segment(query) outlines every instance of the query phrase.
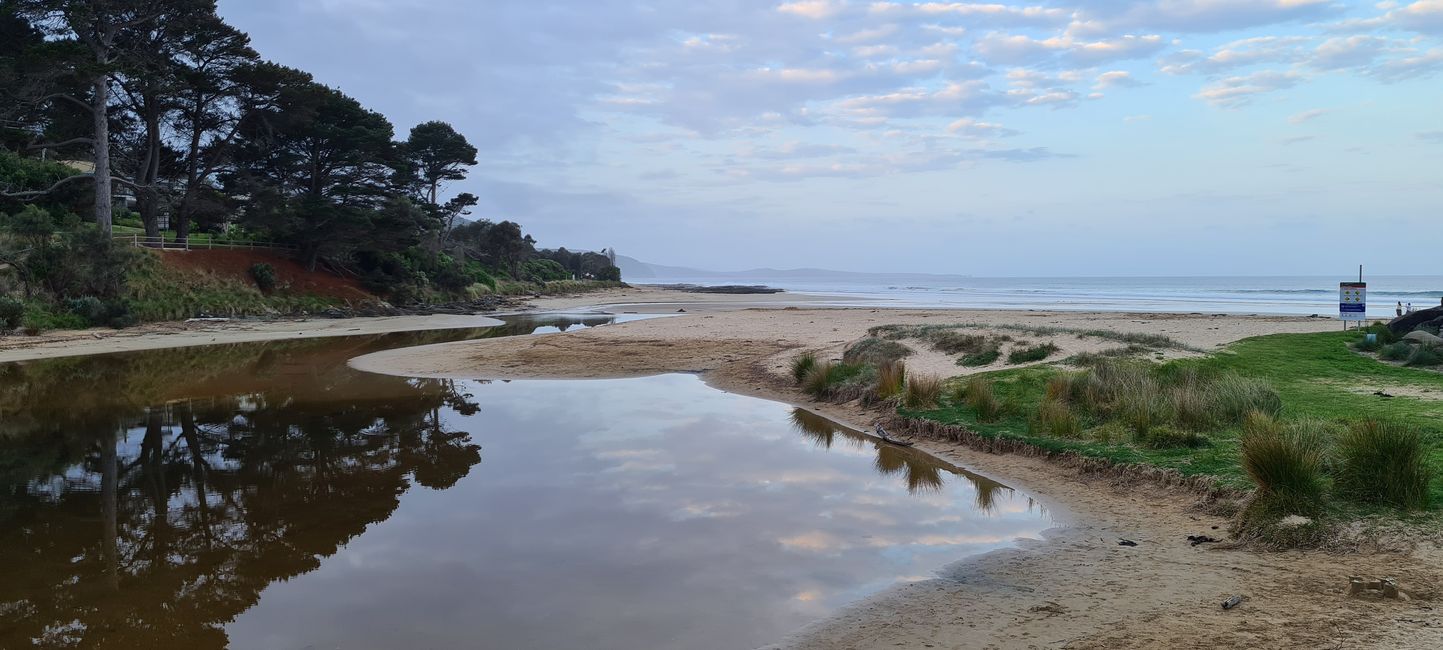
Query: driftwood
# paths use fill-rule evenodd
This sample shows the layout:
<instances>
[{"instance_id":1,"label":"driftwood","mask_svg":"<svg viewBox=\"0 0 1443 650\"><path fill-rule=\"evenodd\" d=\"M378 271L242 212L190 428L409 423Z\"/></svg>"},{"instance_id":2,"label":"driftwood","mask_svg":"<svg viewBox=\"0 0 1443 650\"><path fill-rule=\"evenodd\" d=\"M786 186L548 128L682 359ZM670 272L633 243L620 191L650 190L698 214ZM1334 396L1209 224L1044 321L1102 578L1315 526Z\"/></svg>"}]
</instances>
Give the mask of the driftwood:
<instances>
[{"instance_id":1,"label":"driftwood","mask_svg":"<svg viewBox=\"0 0 1443 650\"><path fill-rule=\"evenodd\" d=\"M913 441L904 441L891 437L885 429L879 424L875 428L875 433L883 441L890 444L903 447L909 447L915 444Z\"/></svg>"}]
</instances>

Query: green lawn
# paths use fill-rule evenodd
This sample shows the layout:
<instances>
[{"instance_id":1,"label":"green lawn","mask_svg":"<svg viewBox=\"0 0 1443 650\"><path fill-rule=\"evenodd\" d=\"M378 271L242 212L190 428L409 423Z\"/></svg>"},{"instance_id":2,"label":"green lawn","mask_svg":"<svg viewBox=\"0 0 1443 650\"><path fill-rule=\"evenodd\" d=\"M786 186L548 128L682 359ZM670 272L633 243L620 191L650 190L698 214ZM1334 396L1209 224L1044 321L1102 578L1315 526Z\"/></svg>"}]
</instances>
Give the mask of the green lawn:
<instances>
[{"instance_id":1,"label":"green lawn","mask_svg":"<svg viewBox=\"0 0 1443 650\"><path fill-rule=\"evenodd\" d=\"M1168 362L1180 366L1191 365L1232 372L1269 382L1283 400L1283 420L1305 416L1342 420L1374 418L1399 420L1422 429L1430 442L1433 465L1439 472L1431 488L1433 510L1443 509L1443 374L1389 365L1350 351L1347 344L1361 337L1356 331L1331 333L1270 335L1241 341L1212 356ZM1042 399L1047 379L1061 369L1032 367L990 373L997 396L1010 406L998 422L980 423L968 407L948 401L935 410L901 410L902 415L964 425L983 436L1001 436L1019 439L1049 450L1064 450L1125 463L1141 463L1176 469L1185 475L1215 476L1225 485L1247 489L1250 485L1239 463L1239 429L1233 428L1206 432L1213 444L1200 448L1153 449L1134 444L1126 435L1105 436L1109 441L1097 441L1097 422L1085 421L1091 433L1075 440L1029 432L1028 419ZM1395 394L1411 391L1433 390L1432 399L1400 396L1388 399L1371 394L1379 389Z\"/></svg>"}]
</instances>

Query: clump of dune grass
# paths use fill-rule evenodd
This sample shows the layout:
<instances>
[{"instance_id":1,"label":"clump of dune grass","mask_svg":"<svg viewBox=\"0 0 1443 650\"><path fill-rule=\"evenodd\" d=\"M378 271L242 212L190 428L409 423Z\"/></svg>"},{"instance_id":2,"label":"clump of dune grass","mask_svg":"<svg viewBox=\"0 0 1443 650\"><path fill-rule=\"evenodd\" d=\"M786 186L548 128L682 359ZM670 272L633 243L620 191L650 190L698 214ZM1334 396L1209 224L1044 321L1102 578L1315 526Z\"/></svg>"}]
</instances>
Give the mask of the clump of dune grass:
<instances>
[{"instance_id":1,"label":"clump of dune grass","mask_svg":"<svg viewBox=\"0 0 1443 650\"><path fill-rule=\"evenodd\" d=\"M1003 414L1003 405L996 395L991 380L984 377L972 377L959 391L959 396L963 403L973 410L979 422L994 422Z\"/></svg>"},{"instance_id":2,"label":"clump of dune grass","mask_svg":"<svg viewBox=\"0 0 1443 650\"><path fill-rule=\"evenodd\" d=\"M1326 425L1314 420L1303 420L1284 424L1263 413L1251 413L1245 419L1241 444L1242 467L1257 487L1255 501L1260 503L1259 509L1274 514L1314 516L1321 511L1326 499L1324 476L1326 455L1325 438Z\"/></svg>"},{"instance_id":3,"label":"clump of dune grass","mask_svg":"<svg viewBox=\"0 0 1443 650\"><path fill-rule=\"evenodd\" d=\"M1054 437L1069 438L1076 438L1081 434L1082 430L1081 420L1065 401L1058 399L1044 399L1039 406L1033 417L1029 422L1030 430L1035 433L1045 433Z\"/></svg>"},{"instance_id":4,"label":"clump of dune grass","mask_svg":"<svg viewBox=\"0 0 1443 650\"><path fill-rule=\"evenodd\" d=\"M942 380L935 376L914 374L906 378L906 386L904 394L904 405L911 408L931 407L936 405L942 392Z\"/></svg>"},{"instance_id":5,"label":"clump of dune grass","mask_svg":"<svg viewBox=\"0 0 1443 650\"><path fill-rule=\"evenodd\" d=\"M977 367L990 365L996 362L1001 356L1000 346L992 345L977 352L964 355L958 359L958 365L969 367Z\"/></svg>"},{"instance_id":6,"label":"clump of dune grass","mask_svg":"<svg viewBox=\"0 0 1443 650\"><path fill-rule=\"evenodd\" d=\"M877 380L876 395L878 399L885 400L902 393L905 389L906 373L905 363L900 360L880 364L877 373Z\"/></svg>"},{"instance_id":7,"label":"clump of dune grass","mask_svg":"<svg viewBox=\"0 0 1443 650\"><path fill-rule=\"evenodd\" d=\"M1230 373L1215 376L1204 388L1217 419L1225 423L1239 423L1251 413L1258 412L1275 417L1282 409L1282 402L1280 397L1267 382Z\"/></svg>"},{"instance_id":8,"label":"clump of dune grass","mask_svg":"<svg viewBox=\"0 0 1443 650\"><path fill-rule=\"evenodd\" d=\"M1008 363L1015 365L1045 360L1058 352L1061 348L1050 342L1036 344L1015 348L1008 353Z\"/></svg>"},{"instance_id":9,"label":"clump of dune grass","mask_svg":"<svg viewBox=\"0 0 1443 650\"><path fill-rule=\"evenodd\" d=\"M1429 499L1429 488L1433 473L1423 435L1420 430L1400 423L1365 420L1353 424L1337 438L1336 484L1340 492L1359 501L1388 504L1403 509L1426 509Z\"/></svg>"},{"instance_id":10,"label":"clump of dune grass","mask_svg":"<svg viewBox=\"0 0 1443 650\"><path fill-rule=\"evenodd\" d=\"M843 361L847 363L877 365L902 359L913 354L913 350L898 342L875 337L867 337L852 344L844 351Z\"/></svg>"},{"instance_id":11,"label":"clump of dune grass","mask_svg":"<svg viewBox=\"0 0 1443 650\"><path fill-rule=\"evenodd\" d=\"M1443 365L1443 350L1436 346L1419 344L1415 346L1405 362L1405 365L1411 367L1429 367Z\"/></svg>"},{"instance_id":12,"label":"clump of dune grass","mask_svg":"<svg viewBox=\"0 0 1443 650\"><path fill-rule=\"evenodd\" d=\"M815 351L806 351L793 358L790 363L790 371L796 382L802 383L817 365L818 361Z\"/></svg>"},{"instance_id":13,"label":"clump of dune grass","mask_svg":"<svg viewBox=\"0 0 1443 650\"><path fill-rule=\"evenodd\" d=\"M1230 373L1205 372L1193 366L1158 366L1142 361L1115 359L1096 364L1084 372L1055 376L1047 386L1047 396L1056 398L1063 395L1076 408L1101 420L1119 422L1132 431L1140 443L1148 441L1147 431L1157 426L1171 426L1193 431L1207 431L1220 427L1240 424L1246 415L1253 412L1276 415L1282 408L1280 397L1267 383ZM1202 442L1193 438L1188 444Z\"/></svg>"},{"instance_id":14,"label":"clump of dune grass","mask_svg":"<svg viewBox=\"0 0 1443 650\"><path fill-rule=\"evenodd\" d=\"M1407 361L1413 353L1412 346L1402 340L1380 347L1379 354L1380 358L1390 361Z\"/></svg>"}]
</instances>

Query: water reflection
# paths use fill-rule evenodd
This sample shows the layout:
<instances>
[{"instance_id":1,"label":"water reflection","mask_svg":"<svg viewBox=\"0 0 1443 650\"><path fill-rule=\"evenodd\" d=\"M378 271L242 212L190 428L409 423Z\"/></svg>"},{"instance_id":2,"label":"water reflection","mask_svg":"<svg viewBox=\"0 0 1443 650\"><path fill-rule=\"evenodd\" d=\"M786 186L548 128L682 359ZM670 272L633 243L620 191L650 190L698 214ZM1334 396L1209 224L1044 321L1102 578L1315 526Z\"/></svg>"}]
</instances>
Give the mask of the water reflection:
<instances>
[{"instance_id":1,"label":"water reflection","mask_svg":"<svg viewBox=\"0 0 1443 650\"><path fill-rule=\"evenodd\" d=\"M345 360L385 348L603 324L605 316L521 321L496 328L184 349L0 365L0 647L211 648L234 647L727 647L764 643L855 598L1044 528L1046 520L1003 486L932 461L916 451L883 446L811 414L791 412L783 405L716 392L688 375L617 381L479 383L395 378L352 371Z\"/></svg>"}]
</instances>

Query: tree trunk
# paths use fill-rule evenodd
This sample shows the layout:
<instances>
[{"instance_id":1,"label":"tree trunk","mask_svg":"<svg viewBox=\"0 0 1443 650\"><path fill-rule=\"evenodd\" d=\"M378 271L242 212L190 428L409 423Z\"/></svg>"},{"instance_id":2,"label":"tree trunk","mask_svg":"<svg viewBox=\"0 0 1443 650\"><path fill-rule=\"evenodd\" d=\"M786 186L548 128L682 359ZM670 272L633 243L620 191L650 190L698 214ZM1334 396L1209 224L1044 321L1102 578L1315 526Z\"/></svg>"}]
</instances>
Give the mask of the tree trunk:
<instances>
[{"instance_id":1,"label":"tree trunk","mask_svg":"<svg viewBox=\"0 0 1443 650\"><path fill-rule=\"evenodd\" d=\"M118 516L118 486L119 474L117 449L118 441L116 432L112 430L100 440L101 464L102 536L102 558L108 583L112 589L119 589Z\"/></svg>"},{"instance_id":2,"label":"tree trunk","mask_svg":"<svg viewBox=\"0 0 1443 650\"><path fill-rule=\"evenodd\" d=\"M147 151L145 162L140 174L139 183L147 188L139 193L139 209L146 236L151 242L158 242L161 235L159 225L159 209L160 199L157 185L159 174L161 151L160 115L156 108L157 100L153 97L147 97L145 102Z\"/></svg>"},{"instance_id":3,"label":"tree trunk","mask_svg":"<svg viewBox=\"0 0 1443 650\"><path fill-rule=\"evenodd\" d=\"M93 98L92 102L94 130L94 185L95 197L94 214L96 222L107 237L112 234L112 192L108 114L109 92L109 82L107 74L98 74L93 81Z\"/></svg>"}]
</instances>

